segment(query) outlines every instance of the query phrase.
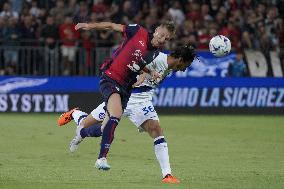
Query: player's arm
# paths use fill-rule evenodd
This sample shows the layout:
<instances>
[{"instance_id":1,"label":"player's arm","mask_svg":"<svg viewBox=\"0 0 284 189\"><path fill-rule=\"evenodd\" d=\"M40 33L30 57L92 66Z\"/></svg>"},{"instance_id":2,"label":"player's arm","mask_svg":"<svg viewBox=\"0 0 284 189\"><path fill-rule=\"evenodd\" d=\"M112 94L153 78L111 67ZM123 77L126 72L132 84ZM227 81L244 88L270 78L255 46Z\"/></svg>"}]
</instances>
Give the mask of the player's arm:
<instances>
[{"instance_id":1,"label":"player's arm","mask_svg":"<svg viewBox=\"0 0 284 189\"><path fill-rule=\"evenodd\" d=\"M110 30L114 31L123 32L124 28L124 25L120 24L118 24L110 22L96 22L92 23L80 23L76 24L75 29L76 30L82 29L85 30L89 30L93 29L98 30Z\"/></svg>"}]
</instances>

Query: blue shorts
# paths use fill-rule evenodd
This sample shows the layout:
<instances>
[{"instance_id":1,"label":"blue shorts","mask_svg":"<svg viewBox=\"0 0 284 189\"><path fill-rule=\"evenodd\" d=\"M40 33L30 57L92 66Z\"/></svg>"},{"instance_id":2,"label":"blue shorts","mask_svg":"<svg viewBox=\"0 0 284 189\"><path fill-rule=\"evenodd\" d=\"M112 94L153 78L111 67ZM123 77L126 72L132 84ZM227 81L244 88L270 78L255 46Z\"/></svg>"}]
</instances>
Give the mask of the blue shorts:
<instances>
[{"instance_id":1,"label":"blue shorts","mask_svg":"<svg viewBox=\"0 0 284 189\"><path fill-rule=\"evenodd\" d=\"M116 93L120 94L122 107L123 111L126 107L131 94L131 91L124 88L115 81L112 79L104 75L102 75L100 79L100 91L102 95L104 101L107 107L109 97L114 93Z\"/></svg>"}]
</instances>

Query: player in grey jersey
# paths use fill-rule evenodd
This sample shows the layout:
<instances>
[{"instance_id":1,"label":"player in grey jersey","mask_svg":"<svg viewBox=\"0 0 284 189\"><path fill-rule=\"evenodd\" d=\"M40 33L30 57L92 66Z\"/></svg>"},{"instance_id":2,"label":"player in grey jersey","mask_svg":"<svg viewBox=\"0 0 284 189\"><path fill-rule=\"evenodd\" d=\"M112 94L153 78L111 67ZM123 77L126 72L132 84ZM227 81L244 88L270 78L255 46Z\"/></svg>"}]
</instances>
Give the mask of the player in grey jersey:
<instances>
[{"instance_id":1,"label":"player in grey jersey","mask_svg":"<svg viewBox=\"0 0 284 189\"><path fill-rule=\"evenodd\" d=\"M188 66L190 66L195 57L194 47L190 46L183 46L178 48L169 55L160 52L158 56L146 67L150 70L154 70L161 75L160 81L153 79L151 75L144 73L140 76L138 81L133 89L129 100L123 114L131 120L140 132L146 131L154 140L154 148L157 159L160 165L163 177L163 182L170 183L179 183L180 181L176 178L172 176L169 160L168 149L166 141L161 127L160 126L159 119L152 103L152 99L154 92L154 90L165 77L172 71L185 71ZM67 119L67 123L73 119L77 125L76 134L70 144L70 151L74 152L85 137L101 137L102 126L97 124L103 122L105 115L104 102L97 107L97 108L92 111L90 115L77 109L73 109L61 115ZM111 168L106 162L96 162L96 167L100 169Z\"/></svg>"}]
</instances>

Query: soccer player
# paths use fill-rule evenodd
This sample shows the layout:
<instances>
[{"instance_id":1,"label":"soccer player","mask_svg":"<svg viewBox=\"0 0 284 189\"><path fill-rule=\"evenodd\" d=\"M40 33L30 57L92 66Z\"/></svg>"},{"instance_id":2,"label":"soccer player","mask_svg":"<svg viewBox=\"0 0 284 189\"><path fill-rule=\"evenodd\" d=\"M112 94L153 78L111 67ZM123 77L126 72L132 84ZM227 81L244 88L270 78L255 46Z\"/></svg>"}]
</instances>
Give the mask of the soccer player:
<instances>
[{"instance_id":1,"label":"soccer player","mask_svg":"<svg viewBox=\"0 0 284 189\"><path fill-rule=\"evenodd\" d=\"M154 140L154 150L158 161L162 171L163 179L162 181L168 183L179 183L178 179L172 176L169 160L168 149L166 141L159 123L159 119L152 103L152 97L155 89L160 83L155 81L149 74L143 74L142 78L145 77L144 81L133 89L128 103L123 115L129 118L134 124L140 132L146 131ZM96 123L102 122L105 116L104 103L102 103L95 109L91 113L89 120L85 120L88 114L77 109L74 109L68 112L69 120L73 119L77 125L76 134L70 145L70 151L74 152L85 137L100 137L102 133L100 124ZM195 53L193 47L189 46L184 46L178 48L169 55L161 53L156 57L152 63L146 66L147 68L152 69L161 74L163 79L172 71L184 71L191 63L195 57Z\"/></svg>"},{"instance_id":2,"label":"soccer player","mask_svg":"<svg viewBox=\"0 0 284 189\"><path fill-rule=\"evenodd\" d=\"M131 94L132 85L136 82L136 78L144 68L148 64L158 55L158 48L163 47L166 42L171 39L175 32L175 28L173 23L168 23L162 24L156 28L153 35L149 33L146 29L136 24L124 25L107 22L101 22L99 23L78 23L75 27L76 30L82 29L87 30L93 29L100 30L110 30L122 32L124 36L124 40L118 49L114 53L111 58L104 62L103 67L102 75L100 79L100 91L103 97L105 103L107 116L106 117L106 123L102 133L101 146L96 165L98 169L108 170L110 168L106 158L112 142L114 138L114 133L117 126ZM62 117L63 123L65 118Z\"/></svg>"}]
</instances>

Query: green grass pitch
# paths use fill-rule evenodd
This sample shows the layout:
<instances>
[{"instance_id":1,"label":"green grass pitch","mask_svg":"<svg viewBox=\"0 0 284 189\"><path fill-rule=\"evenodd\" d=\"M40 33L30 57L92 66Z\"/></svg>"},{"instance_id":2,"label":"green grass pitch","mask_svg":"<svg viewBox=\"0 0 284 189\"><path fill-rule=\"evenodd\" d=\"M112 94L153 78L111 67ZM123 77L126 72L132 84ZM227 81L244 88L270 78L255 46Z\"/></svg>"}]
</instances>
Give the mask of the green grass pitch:
<instances>
[{"instance_id":1,"label":"green grass pitch","mask_svg":"<svg viewBox=\"0 0 284 189\"><path fill-rule=\"evenodd\" d=\"M126 119L122 120L116 131L116 136L110 152L108 160L112 168L109 172L98 171L93 167L98 153L100 140L98 138L86 140L81 143L80 148L73 155L69 151L69 142L74 137L75 123L60 128L55 125L58 114L0 114L1 119L0 126L0 188L31 189L38 189L42 188L51 189L92 189L96 188L117 189L154 189L167 188L214 189L284 189L284 116L164 116L159 117L168 143L173 173L182 181L179 185L161 184L161 173L153 151L153 140L146 134L140 134L132 124Z\"/></svg>"}]
</instances>

